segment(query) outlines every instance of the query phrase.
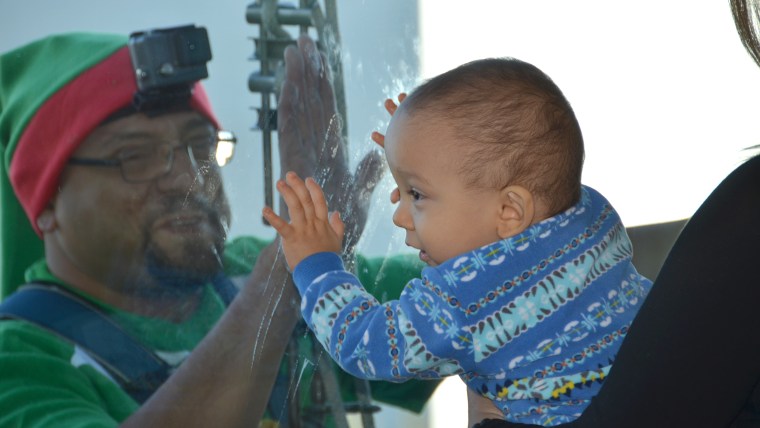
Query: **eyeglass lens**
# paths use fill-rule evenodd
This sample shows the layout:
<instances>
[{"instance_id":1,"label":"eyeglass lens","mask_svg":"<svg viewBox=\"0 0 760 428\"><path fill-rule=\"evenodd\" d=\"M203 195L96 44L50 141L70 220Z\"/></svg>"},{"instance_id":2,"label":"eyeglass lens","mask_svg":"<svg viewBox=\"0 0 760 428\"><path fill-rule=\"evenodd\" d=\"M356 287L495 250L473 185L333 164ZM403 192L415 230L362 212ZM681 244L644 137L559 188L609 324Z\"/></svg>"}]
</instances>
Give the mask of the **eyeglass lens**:
<instances>
[{"instance_id":1,"label":"eyeglass lens","mask_svg":"<svg viewBox=\"0 0 760 428\"><path fill-rule=\"evenodd\" d=\"M201 173L207 173L210 168L216 167L215 157L216 147L215 140L208 138L197 138L188 141L180 146L173 146L168 143L157 143L147 144L122 154L121 159L122 174L125 180L134 182L151 180L163 176L170 172L173 166L176 150L185 150L194 168Z\"/></svg>"}]
</instances>

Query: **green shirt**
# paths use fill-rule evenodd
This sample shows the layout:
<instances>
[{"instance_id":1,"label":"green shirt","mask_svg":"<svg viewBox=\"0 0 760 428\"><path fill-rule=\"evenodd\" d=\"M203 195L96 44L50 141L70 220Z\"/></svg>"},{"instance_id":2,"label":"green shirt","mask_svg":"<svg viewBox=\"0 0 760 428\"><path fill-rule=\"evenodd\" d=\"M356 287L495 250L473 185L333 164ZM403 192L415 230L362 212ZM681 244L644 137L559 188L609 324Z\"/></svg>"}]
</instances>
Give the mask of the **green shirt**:
<instances>
[{"instance_id":1,"label":"green shirt","mask_svg":"<svg viewBox=\"0 0 760 428\"><path fill-rule=\"evenodd\" d=\"M55 334L19 320L0 321L0 427L115 427L138 408L138 404L128 395L80 349ZM99 307L128 332L172 364L179 364L210 330L225 310L224 304L210 286L205 289L202 302L192 316L180 323L145 317L122 311L83 296ZM357 261L357 272L364 285L381 300L397 298L404 284L411 278L419 275L421 265L412 256L398 256L393 258L368 260L360 257ZM372 398L413 411L420 411L436 386L435 382L412 381L402 384L372 382ZM248 274L260 251L269 242L247 237L229 242L224 255L225 272L232 277ZM52 282L67 286L50 273L43 260L28 268L26 278L28 282L39 281ZM344 399L348 401L354 400L353 379L336 368ZM300 380L302 405L308 405L309 383L308 378ZM307 340L301 340L298 346L303 353L308 349ZM283 362L282 373L289 372Z\"/></svg>"}]
</instances>

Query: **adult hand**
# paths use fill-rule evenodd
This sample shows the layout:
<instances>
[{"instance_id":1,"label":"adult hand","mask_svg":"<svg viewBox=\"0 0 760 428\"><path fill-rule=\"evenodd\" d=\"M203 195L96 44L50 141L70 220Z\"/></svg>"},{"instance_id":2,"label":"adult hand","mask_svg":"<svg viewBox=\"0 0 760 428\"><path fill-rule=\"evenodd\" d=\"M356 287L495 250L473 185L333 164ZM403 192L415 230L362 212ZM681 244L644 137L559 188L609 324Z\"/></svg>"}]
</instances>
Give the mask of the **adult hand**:
<instances>
[{"instance_id":1,"label":"adult hand","mask_svg":"<svg viewBox=\"0 0 760 428\"><path fill-rule=\"evenodd\" d=\"M324 189L328 203L333 209L342 211L345 223L344 250L350 260L366 222L371 194L384 172L384 161L381 153L375 149L366 155L353 173L349 170L346 141L343 136L343 120L338 113L327 60L316 48L314 41L302 34L297 41L297 46L289 46L285 52L285 75L278 106L279 149L282 173L293 171L301 177L313 177ZM280 215L288 219L284 204L280 202Z\"/></svg>"},{"instance_id":2,"label":"adult hand","mask_svg":"<svg viewBox=\"0 0 760 428\"><path fill-rule=\"evenodd\" d=\"M287 346L299 317L299 297L287 271L278 238L261 251L256 264L245 285L216 325L174 373L149 399L119 427L180 427L197 426L246 427L257 426L263 416Z\"/></svg>"},{"instance_id":3,"label":"adult hand","mask_svg":"<svg viewBox=\"0 0 760 428\"><path fill-rule=\"evenodd\" d=\"M495 405L492 401L482 396L468 387L467 389L468 415L468 422L467 426L471 427L480 422L486 419L504 420L504 414Z\"/></svg>"},{"instance_id":4,"label":"adult hand","mask_svg":"<svg viewBox=\"0 0 760 428\"><path fill-rule=\"evenodd\" d=\"M402 92L397 96L398 100L398 104L392 99L388 99L384 102L384 106L386 110L392 116L394 115L400 104L406 98L407 94ZM378 131L374 131L371 135L371 139L380 146L384 148L384 142L385 138L383 134Z\"/></svg>"},{"instance_id":5,"label":"adult hand","mask_svg":"<svg viewBox=\"0 0 760 428\"><path fill-rule=\"evenodd\" d=\"M402 92L397 96L398 100L398 104L392 99L386 99L384 105L389 114L393 116L398 108L399 104L407 97L407 93ZM372 140L381 147L384 148L385 142L385 136L378 131L374 131L371 136ZM400 192L397 186L392 191L390 196L390 200L393 205L400 201Z\"/></svg>"}]
</instances>

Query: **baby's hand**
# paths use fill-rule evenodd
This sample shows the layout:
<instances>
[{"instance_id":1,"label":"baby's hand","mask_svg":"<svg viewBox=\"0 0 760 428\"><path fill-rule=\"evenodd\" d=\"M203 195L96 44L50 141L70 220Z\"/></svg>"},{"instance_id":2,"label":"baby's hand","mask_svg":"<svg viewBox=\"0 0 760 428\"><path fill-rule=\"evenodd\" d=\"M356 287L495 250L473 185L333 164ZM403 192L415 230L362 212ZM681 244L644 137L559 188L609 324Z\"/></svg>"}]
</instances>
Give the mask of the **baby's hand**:
<instances>
[{"instance_id":1,"label":"baby's hand","mask_svg":"<svg viewBox=\"0 0 760 428\"><path fill-rule=\"evenodd\" d=\"M288 172L283 180L277 181L277 188L287 205L290 218L290 224L279 216L269 207L264 207L263 216L277 231L282 239L282 245L286 260L291 271L306 257L319 252L341 252L344 229L344 225L336 211L329 215L327 204L321 187L311 178L307 178L304 183L294 172Z\"/></svg>"}]
</instances>

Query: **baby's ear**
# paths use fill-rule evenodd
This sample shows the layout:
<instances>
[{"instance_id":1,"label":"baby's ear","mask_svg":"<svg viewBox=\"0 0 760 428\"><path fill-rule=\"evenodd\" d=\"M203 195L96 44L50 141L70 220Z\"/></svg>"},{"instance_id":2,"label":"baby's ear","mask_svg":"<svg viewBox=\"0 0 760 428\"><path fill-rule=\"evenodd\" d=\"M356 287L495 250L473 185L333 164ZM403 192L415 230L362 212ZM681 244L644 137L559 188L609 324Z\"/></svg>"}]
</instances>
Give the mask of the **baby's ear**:
<instances>
[{"instance_id":1,"label":"baby's ear","mask_svg":"<svg viewBox=\"0 0 760 428\"><path fill-rule=\"evenodd\" d=\"M497 227L497 232L500 238L503 239L516 235L522 232L532 224L536 211L535 200L531 192L527 189L518 185L511 185L504 188L500 191L500 204L499 219Z\"/></svg>"}]
</instances>

